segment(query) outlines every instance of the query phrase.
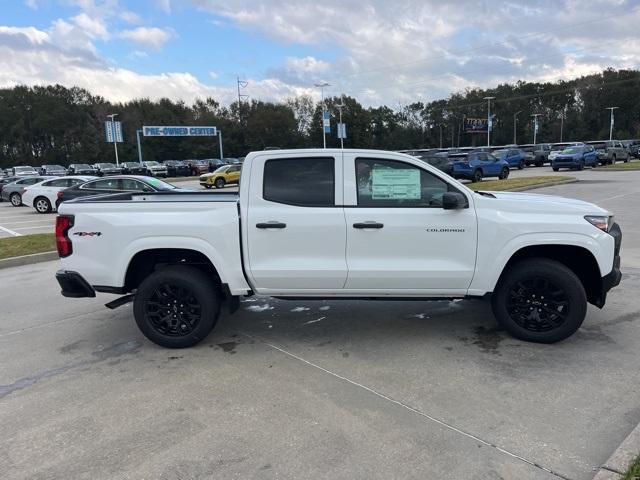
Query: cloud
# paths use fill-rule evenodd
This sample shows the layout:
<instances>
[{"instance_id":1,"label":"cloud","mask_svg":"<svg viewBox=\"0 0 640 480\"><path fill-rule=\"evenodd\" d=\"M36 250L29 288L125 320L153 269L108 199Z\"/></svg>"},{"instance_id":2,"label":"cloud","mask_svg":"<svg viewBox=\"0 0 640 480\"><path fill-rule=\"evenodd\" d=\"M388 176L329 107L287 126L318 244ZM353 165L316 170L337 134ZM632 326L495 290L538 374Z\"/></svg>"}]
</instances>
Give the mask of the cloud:
<instances>
[{"instance_id":1,"label":"cloud","mask_svg":"<svg viewBox=\"0 0 640 480\"><path fill-rule=\"evenodd\" d=\"M93 38L108 39L109 35L105 23L99 18L93 18L83 12L77 15L72 19L74 23L86 33L89 37Z\"/></svg>"},{"instance_id":2,"label":"cloud","mask_svg":"<svg viewBox=\"0 0 640 480\"><path fill-rule=\"evenodd\" d=\"M139 27L131 30L126 30L119 33L119 37L127 39L139 44L152 48L159 51L164 45L168 41L175 35L171 30L154 27Z\"/></svg>"},{"instance_id":3,"label":"cloud","mask_svg":"<svg viewBox=\"0 0 640 480\"><path fill-rule=\"evenodd\" d=\"M142 17L136 13L128 10L124 10L118 14L119 18L126 22L130 24L141 24L143 21Z\"/></svg>"},{"instance_id":4,"label":"cloud","mask_svg":"<svg viewBox=\"0 0 640 480\"><path fill-rule=\"evenodd\" d=\"M485 87L516 80L555 80L609 67L640 66L637 32L640 16L637 0L538 0L534 3L515 0L461 0L454 2L435 0L404 0L401 6L387 0L371 0L366 3L348 0L301 1L275 0L191 0L202 10L217 18L225 18L238 27L283 43L337 49L341 52L322 73L322 78L334 85L327 90L329 94L348 93L372 103L423 100L446 96L454 89L479 86ZM270 69L266 74L297 84L312 79L299 64L294 69L288 60L284 65Z\"/></svg>"},{"instance_id":5,"label":"cloud","mask_svg":"<svg viewBox=\"0 0 640 480\"><path fill-rule=\"evenodd\" d=\"M156 3L158 7L159 8L164 12L168 14L171 13L172 9L171 4L171 0L156 0Z\"/></svg>"}]
</instances>

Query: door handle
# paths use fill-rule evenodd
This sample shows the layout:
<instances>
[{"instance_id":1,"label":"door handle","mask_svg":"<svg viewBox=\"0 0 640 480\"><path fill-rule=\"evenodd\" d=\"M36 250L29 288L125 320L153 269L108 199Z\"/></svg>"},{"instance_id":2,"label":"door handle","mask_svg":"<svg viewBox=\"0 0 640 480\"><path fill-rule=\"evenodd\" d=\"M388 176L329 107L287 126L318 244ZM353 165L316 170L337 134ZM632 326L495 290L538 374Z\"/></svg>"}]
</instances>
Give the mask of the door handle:
<instances>
[{"instance_id":1,"label":"door handle","mask_svg":"<svg viewBox=\"0 0 640 480\"><path fill-rule=\"evenodd\" d=\"M286 224L284 223L279 222L275 221L269 221L271 222L262 223L258 223L257 222L256 227L260 229L282 229L286 228Z\"/></svg>"},{"instance_id":2,"label":"door handle","mask_svg":"<svg viewBox=\"0 0 640 480\"><path fill-rule=\"evenodd\" d=\"M367 221L369 222L355 223L353 224L353 228L360 229L380 229L384 227L385 226L381 223L371 221Z\"/></svg>"}]
</instances>

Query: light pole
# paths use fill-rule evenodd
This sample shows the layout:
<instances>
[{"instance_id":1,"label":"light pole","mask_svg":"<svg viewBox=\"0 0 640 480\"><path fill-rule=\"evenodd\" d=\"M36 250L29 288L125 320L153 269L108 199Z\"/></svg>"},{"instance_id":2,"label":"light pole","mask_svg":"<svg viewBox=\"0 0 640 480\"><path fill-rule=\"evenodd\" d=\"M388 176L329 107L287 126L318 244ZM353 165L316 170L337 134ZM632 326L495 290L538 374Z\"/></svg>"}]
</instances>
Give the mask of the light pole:
<instances>
[{"instance_id":1,"label":"light pole","mask_svg":"<svg viewBox=\"0 0 640 480\"><path fill-rule=\"evenodd\" d=\"M566 108L567 110L566 104L565 106L562 112L561 111L561 116L560 137L560 141L562 144L563 140L563 131L564 121L566 114Z\"/></svg>"},{"instance_id":2,"label":"light pole","mask_svg":"<svg viewBox=\"0 0 640 480\"><path fill-rule=\"evenodd\" d=\"M618 107L607 107L604 109L609 109L610 111L610 132L609 139L611 142L612 138L614 122L614 110L620 108Z\"/></svg>"},{"instance_id":3,"label":"light pole","mask_svg":"<svg viewBox=\"0 0 640 480\"><path fill-rule=\"evenodd\" d=\"M443 145L442 142L442 135L443 133L442 126L440 123L439 128L439 147L441 150Z\"/></svg>"},{"instance_id":4,"label":"light pole","mask_svg":"<svg viewBox=\"0 0 640 480\"><path fill-rule=\"evenodd\" d=\"M313 85L321 89L321 96L322 118L322 123L321 121L323 136L323 148L327 149L326 148L326 135L324 123L325 116L324 93L324 88L331 85L327 82L320 82L322 83L317 83Z\"/></svg>"},{"instance_id":5,"label":"light pole","mask_svg":"<svg viewBox=\"0 0 640 480\"><path fill-rule=\"evenodd\" d=\"M119 166L118 154L116 132L114 121L114 118L119 115L117 114L110 114L106 116L108 117L106 118L110 118L111 125L110 126L112 134L114 146L116 165Z\"/></svg>"},{"instance_id":6,"label":"light pole","mask_svg":"<svg viewBox=\"0 0 640 480\"><path fill-rule=\"evenodd\" d=\"M492 123L491 118L490 103L492 99L496 98L492 96L487 96L482 99L487 100L488 104L487 121L487 147L490 147L490 135Z\"/></svg>"},{"instance_id":7,"label":"light pole","mask_svg":"<svg viewBox=\"0 0 640 480\"><path fill-rule=\"evenodd\" d=\"M343 95L341 95L341 100L340 104L336 105L339 110L339 125L340 125L339 129L342 128L342 108L345 106L343 102ZM343 133L345 132L340 132L340 143L341 149L344 149L343 141L344 137ZM323 127L323 132L324 130L324 125Z\"/></svg>"},{"instance_id":8,"label":"light pole","mask_svg":"<svg viewBox=\"0 0 640 480\"><path fill-rule=\"evenodd\" d=\"M522 112L520 111L518 111L514 113L513 120L513 141L514 145L517 145L516 137L516 133L517 115Z\"/></svg>"},{"instance_id":9,"label":"light pole","mask_svg":"<svg viewBox=\"0 0 640 480\"><path fill-rule=\"evenodd\" d=\"M536 145L537 134L538 128L538 116L542 115L540 114L533 114L530 116L534 118L534 135L533 144Z\"/></svg>"}]
</instances>

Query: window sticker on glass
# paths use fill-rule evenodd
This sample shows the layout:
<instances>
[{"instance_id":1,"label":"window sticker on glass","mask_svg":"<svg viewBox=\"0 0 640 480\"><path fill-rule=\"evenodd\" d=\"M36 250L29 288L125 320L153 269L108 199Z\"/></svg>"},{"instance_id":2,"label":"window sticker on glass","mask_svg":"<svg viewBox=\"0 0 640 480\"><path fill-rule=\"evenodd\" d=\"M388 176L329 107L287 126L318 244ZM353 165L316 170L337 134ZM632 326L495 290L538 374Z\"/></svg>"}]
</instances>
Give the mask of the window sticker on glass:
<instances>
[{"instance_id":1,"label":"window sticker on glass","mask_svg":"<svg viewBox=\"0 0 640 480\"><path fill-rule=\"evenodd\" d=\"M396 199L417 200L421 198L421 190L420 171L417 169L404 169L374 168L372 175L372 199Z\"/></svg>"}]
</instances>

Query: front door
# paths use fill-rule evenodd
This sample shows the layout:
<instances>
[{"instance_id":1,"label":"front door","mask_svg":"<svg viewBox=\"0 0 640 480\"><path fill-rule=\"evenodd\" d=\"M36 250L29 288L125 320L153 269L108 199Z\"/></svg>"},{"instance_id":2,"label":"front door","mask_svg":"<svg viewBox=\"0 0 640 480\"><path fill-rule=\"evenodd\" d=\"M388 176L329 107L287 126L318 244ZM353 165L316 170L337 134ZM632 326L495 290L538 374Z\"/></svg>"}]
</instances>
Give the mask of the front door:
<instances>
[{"instance_id":1,"label":"front door","mask_svg":"<svg viewBox=\"0 0 640 480\"><path fill-rule=\"evenodd\" d=\"M248 273L257 293L276 295L280 292L312 295L317 288L320 292L339 291L343 288L347 274L345 254L346 232L344 213L342 206L342 155L334 155L310 153L303 155L283 154L281 158L270 156L256 157L252 163L249 179L250 200L247 219L243 224L248 244Z\"/></svg>"},{"instance_id":2,"label":"front door","mask_svg":"<svg viewBox=\"0 0 640 480\"><path fill-rule=\"evenodd\" d=\"M362 155L345 154L345 178L351 177L355 180L345 182L345 214L347 229L347 255L348 275L345 291L365 291L382 295L394 293L419 294L439 293L464 294L469 286L474 273L476 257L477 227L476 216L471 195L458 189L418 160L386 158L381 154ZM443 210L442 197L446 191L458 191L467 197L469 204L467 208L456 210Z\"/></svg>"}]
</instances>

